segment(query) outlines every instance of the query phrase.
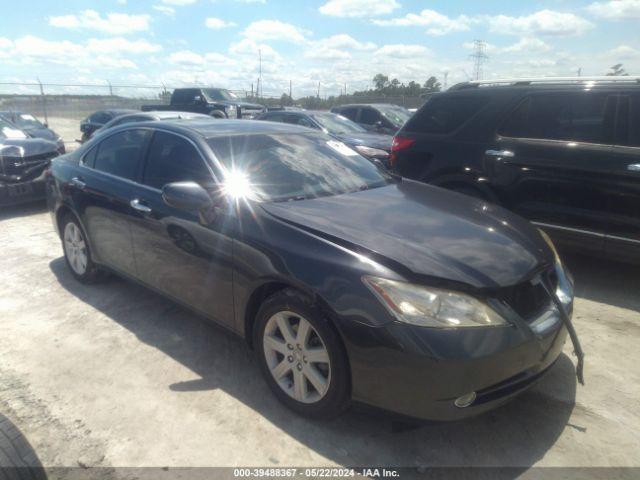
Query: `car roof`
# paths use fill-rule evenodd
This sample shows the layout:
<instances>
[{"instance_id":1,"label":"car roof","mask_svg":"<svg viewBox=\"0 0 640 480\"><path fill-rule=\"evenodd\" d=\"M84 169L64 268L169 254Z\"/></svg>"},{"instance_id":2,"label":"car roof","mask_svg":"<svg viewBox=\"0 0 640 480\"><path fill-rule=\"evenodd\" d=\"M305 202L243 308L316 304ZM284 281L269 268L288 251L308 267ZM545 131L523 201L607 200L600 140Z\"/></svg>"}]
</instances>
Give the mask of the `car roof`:
<instances>
[{"instance_id":1,"label":"car roof","mask_svg":"<svg viewBox=\"0 0 640 480\"><path fill-rule=\"evenodd\" d=\"M255 120L225 119L216 119L208 117L209 118L175 119L139 122L135 124L125 125L129 127L133 125L137 127L146 126L153 128L162 128L179 133L187 133L197 134L206 138L211 138L236 135L284 134L308 134L314 131L304 127L285 123Z\"/></svg>"},{"instance_id":2,"label":"car roof","mask_svg":"<svg viewBox=\"0 0 640 480\"><path fill-rule=\"evenodd\" d=\"M375 107L373 108L380 107L393 107L406 108L399 105L387 103L354 103L350 104L346 104L334 107L332 108L337 109L349 107Z\"/></svg>"}]
</instances>

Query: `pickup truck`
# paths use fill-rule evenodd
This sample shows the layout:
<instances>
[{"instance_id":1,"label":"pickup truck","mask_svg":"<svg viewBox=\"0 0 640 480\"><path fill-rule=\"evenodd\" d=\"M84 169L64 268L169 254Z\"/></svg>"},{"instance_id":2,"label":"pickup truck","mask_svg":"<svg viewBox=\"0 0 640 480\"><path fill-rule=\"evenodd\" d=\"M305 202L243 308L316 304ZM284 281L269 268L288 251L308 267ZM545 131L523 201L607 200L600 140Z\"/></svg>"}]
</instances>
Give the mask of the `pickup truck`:
<instances>
[{"instance_id":1,"label":"pickup truck","mask_svg":"<svg viewBox=\"0 0 640 480\"><path fill-rule=\"evenodd\" d=\"M181 111L199 113L209 115L215 118L251 118L265 111L265 107L261 105L242 101L237 95L225 89L215 88L178 88L173 91L169 105L142 105L142 111L159 111L164 110Z\"/></svg>"}]
</instances>

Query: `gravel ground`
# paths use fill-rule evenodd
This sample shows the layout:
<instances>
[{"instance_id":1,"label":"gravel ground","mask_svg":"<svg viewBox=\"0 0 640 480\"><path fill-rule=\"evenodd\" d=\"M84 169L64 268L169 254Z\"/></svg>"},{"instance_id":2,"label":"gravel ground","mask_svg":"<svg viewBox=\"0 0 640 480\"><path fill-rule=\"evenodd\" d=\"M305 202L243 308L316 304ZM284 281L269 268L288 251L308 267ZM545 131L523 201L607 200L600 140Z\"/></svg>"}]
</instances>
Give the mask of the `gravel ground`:
<instances>
[{"instance_id":1,"label":"gravel ground","mask_svg":"<svg viewBox=\"0 0 640 480\"><path fill-rule=\"evenodd\" d=\"M74 281L64 265L61 248L44 207L36 205L0 211L0 270L5 278L0 303L0 411L24 434L45 467L230 466L265 466L386 465L416 467L435 466L512 466L522 473L532 466L594 467L640 467L640 348L640 268L571 256L566 259L576 278L577 292L574 321L586 354L586 386L577 385L570 343L552 371L534 388L498 410L464 422L430 425L397 431L389 420L361 412L350 412L331 422L314 422L293 415L274 399L261 377L255 360L242 341L207 323L169 301L134 284L114 278L101 285L84 286ZM581 470L579 478L602 476L602 470ZM639 474L640 470L616 471L619 476Z\"/></svg>"}]
</instances>

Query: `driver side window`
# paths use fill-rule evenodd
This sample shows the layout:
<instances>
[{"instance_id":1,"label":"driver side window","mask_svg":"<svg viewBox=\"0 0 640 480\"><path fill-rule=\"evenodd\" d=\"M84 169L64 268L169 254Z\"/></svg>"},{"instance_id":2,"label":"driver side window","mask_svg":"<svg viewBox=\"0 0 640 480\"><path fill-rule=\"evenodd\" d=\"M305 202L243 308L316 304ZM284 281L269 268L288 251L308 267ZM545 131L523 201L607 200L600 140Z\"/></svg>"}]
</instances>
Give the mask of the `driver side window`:
<instances>
[{"instance_id":1,"label":"driver side window","mask_svg":"<svg viewBox=\"0 0 640 480\"><path fill-rule=\"evenodd\" d=\"M160 190L165 184L183 181L193 181L202 185L213 183L213 177L200 154L193 144L181 137L167 132L156 131L150 145L144 170L142 183L149 186Z\"/></svg>"},{"instance_id":2,"label":"driver side window","mask_svg":"<svg viewBox=\"0 0 640 480\"><path fill-rule=\"evenodd\" d=\"M371 108L362 108L360 118L360 123L368 125L373 125L382 120L380 113L375 110Z\"/></svg>"}]
</instances>

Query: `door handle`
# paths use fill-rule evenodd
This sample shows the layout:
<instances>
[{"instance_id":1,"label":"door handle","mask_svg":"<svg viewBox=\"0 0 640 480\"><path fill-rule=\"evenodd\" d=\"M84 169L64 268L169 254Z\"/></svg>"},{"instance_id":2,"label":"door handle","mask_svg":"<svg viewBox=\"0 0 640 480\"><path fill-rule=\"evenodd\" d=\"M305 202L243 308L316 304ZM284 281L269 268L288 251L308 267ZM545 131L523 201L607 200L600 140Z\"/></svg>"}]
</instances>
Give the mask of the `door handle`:
<instances>
[{"instance_id":1,"label":"door handle","mask_svg":"<svg viewBox=\"0 0 640 480\"><path fill-rule=\"evenodd\" d=\"M86 188L86 184L81 178L77 177L72 177L69 183L73 186L81 190L83 190Z\"/></svg>"},{"instance_id":2,"label":"door handle","mask_svg":"<svg viewBox=\"0 0 640 480\"><path fill-rule=\"evenodd\" d=\"M640 163L636 164L631 164L627 166L627 170L631 171L640 172Z\"/></svg>"},{"instance_id":3,"label":"door handle","mask_svg":"<svg viewBox=\"0 0 640 480\"><path fill-rule=\"evenodd\" d=\"M135 210L144 214L149 214L153 211L152 210L151 208L141 203L139 199L135 199L131 200L130 205Z\"/></svg>"},{"instance_id":4,"label":"door handle","mask_svg":"<svg viewBox=\"0 0 640 480\"><path fill-rule=\"evenodd\" d=\"M485 151L485 155L493 157L511 158L515 157L515 153L509 150L494 150L490 149Z\"/></svg>"}]
</instances>

